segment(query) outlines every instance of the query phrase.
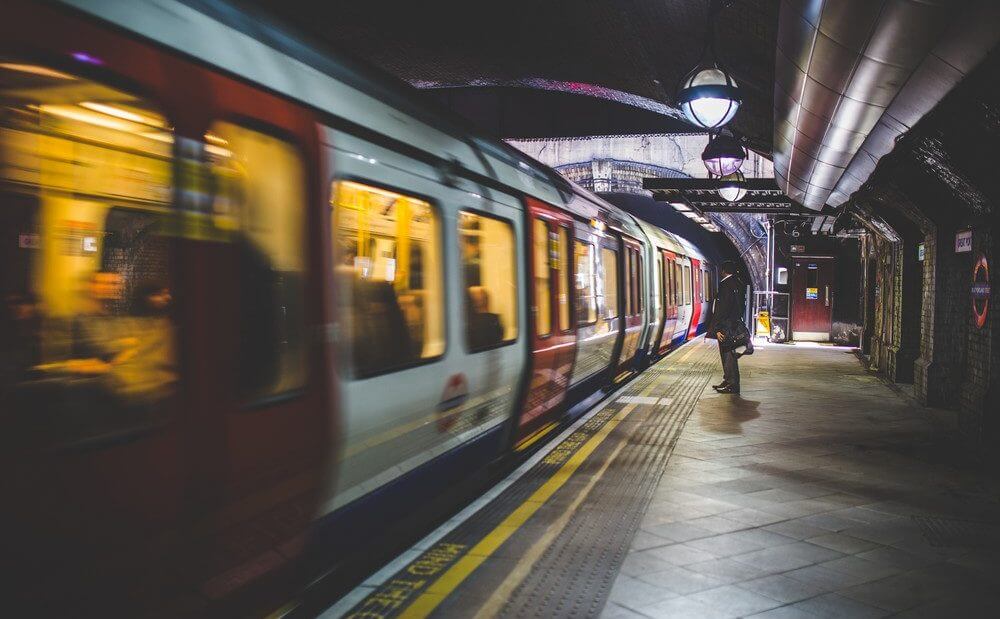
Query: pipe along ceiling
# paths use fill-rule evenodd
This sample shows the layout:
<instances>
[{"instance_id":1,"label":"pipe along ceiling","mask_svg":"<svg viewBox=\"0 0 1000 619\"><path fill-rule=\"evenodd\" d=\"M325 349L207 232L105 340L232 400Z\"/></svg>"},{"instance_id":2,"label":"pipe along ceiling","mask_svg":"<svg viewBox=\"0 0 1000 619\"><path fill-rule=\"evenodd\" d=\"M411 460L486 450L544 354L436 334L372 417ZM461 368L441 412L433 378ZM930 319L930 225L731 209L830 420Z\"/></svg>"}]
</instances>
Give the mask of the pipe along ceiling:
<instances>
[{"instance_id":1,"label":"pipe along ceiling","mask_svg":"<svg viewBox=\"0 0 1000 619\"><path fill-rule=\"evenodd\" d=\"M779 185L790 198L813 210L840 205L867 180L881 156L891 151L896 139L928 112L994 47L1000 37L1000 3L995 0L782 0L779 16L774 99L774 170Z\"/></svg>"}]
</instances>

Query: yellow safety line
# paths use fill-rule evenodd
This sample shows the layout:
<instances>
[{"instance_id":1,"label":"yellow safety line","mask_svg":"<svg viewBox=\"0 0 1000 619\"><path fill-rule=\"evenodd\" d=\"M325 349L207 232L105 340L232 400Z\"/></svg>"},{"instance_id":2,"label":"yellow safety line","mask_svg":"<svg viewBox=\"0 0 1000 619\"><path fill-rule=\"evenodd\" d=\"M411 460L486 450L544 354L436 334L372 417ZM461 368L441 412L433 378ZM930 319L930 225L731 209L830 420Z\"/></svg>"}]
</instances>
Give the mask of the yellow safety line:
<instances>
[{"instance_id":1,"label":"yellow safety line","mask_svg":"<svg viewBox=\"0 0 1000 619\"><path fill-rule=\"evenodd\" d=\"M628 437L620 441L613 451L604 461L600 469L589 479L587 484L579 491L571 503L555 522L551 523L540 539L538 539L518 562L505 579L474 616L478 619L497 616L511 595L530 572L534 565L564 528L586 498L628 442ZM640 393L641 396L648 396L660 381L655 381ZM629 434L629 438L640 427L637 423Z\"/></svg>"},{"instance_id":2,"label":"yellow safety line","mask_svg":"<svg viewBox=\"0 0 1000 619\"><path fill-rule=\"evenodd\" d=\"M541 428L520 441L515 446L515 451L522 451L526 449L548 434L551 431L556 428L558 424L555 422L550 422Z\"/></svg>"},{"instance_id":3,"label":"yellow safety line","mask_svg":"<svg viewBox=\"0 0 1000 619\"><path fill-rule=\"evenodd\" d=\"M426 617L476 569L530 518L572 475L576 470L622 420L637 406L631 403L616 414L576 452L537 490L431 585L401 613L400 617L411 619Z\"/></svg>"},{"instance_id":4,"label":"yellow safety line","mask_svg":"<svg viewBox=\"0 0 1000 619\"><path fill-rule=\"evenodd\" d=\"M580 466L603 441L635 408L636 404L628 404L613 417L576 452L538 489L432 584L399 615L405 619L421 619L428 616L467 578L530 518L555 492L559 490ZM691 351L679 359L678 364L699 349L694 346Z\"/></svg>"}]
</instances>

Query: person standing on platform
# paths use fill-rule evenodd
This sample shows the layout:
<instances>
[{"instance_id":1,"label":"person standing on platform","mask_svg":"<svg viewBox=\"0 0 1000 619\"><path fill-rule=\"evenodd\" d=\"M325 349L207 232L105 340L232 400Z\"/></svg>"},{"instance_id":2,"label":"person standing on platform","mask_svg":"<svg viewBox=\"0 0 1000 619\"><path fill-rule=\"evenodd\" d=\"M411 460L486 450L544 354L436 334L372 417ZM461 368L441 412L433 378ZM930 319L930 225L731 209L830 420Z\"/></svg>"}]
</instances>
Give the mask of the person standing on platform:
<instances>
[{"instance_id":1,"label":"person standing on platform","mask_svg":"<svg viewBox=\"0 0 1000 619\"><path fill-rule=\"evenodd\" d=\"M712 319L707 333L713 334L719 341L719 347L724 373L724 379L721 384L712 386L718 393L740 394L740 379L737 354L733 348L727 349L724 345L725 336L738 328L744 317L745 307L744 291L745 285L736 275L736 267L734 261L726 260L720 264L721 279L714 306Z\"/></svg>"}]
</instances>

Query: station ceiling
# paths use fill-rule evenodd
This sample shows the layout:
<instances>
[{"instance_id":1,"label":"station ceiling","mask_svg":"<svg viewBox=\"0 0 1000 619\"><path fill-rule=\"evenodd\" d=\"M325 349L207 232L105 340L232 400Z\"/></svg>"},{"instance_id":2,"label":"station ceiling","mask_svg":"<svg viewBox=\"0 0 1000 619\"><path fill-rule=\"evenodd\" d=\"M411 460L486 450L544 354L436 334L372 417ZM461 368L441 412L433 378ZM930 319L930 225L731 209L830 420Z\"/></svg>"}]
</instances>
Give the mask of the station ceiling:
<instances>
[{"instance_id":1,"label":"station ceiling","mask_svg":"<svg viewBox=\"0 0 1000 619\"><path fill-rule=\"evenodd\" d=\"M505 0L501 2L434 0L407 3L385 0L240 0L336 49L379 66L461 112L500 137L549 137L586 132L588 118L594 119L592 134L690 131L695 129L682 120L673 102L678 83L700 58L706 38L707 0ZM779 0L737 0L720 14L716 27L719 56L744 90L744 105L734 121L735 128L747 136L756 150L769 155L772 143L775 48ZM554 123L538 122L538 115L551 117Z\"/></svg>"}]
</instances>

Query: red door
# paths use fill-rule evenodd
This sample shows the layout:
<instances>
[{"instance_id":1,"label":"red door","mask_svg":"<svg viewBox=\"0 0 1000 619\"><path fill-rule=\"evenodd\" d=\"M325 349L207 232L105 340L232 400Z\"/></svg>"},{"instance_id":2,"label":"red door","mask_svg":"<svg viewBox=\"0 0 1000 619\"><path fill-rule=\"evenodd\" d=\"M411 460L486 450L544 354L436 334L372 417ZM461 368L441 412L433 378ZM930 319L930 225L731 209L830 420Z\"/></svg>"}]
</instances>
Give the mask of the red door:
<instances>
[{"instance_id":1,"label":"red door","mask_svg":"<svg viewBox=\"0 0 1000 619\"><path fill-rule=\"evenodd\" d=\"M572 308L571 282L572 220L565 212L533 198L527 198L528 212L527 235L529 252L528 266L531 348L529 384L522 413L520 417L517 438L522 439L553 419L566 394L575 356L576 336Z\"/></svg>"},{"instance_id":2,"label":"red door","mask_svg":"<svg viewBox=\"0 0 1000 619\"><path fill-rule=\"evenodd\" d=\"M700 261L691 257L691 285L692 313L690 327L688 334L688 339L693 338L697 335L698 328L702 310L701 289L701 278Z\"/></svg>"},{"instance_id":3,"label":"red door","mask_svg":"<svg viewBox=\"0 0 1000 619\"><path fill-rule=\"evenodd\" d=\"M658 341L658 351L661 355L668 350L672 342L678 316L679 292L680 283L676 278L675 261L677 256L672 252L661 249L661 280L662 302L664 317L663 325Z\"/></svg>"},{"instance_id":4,"label":"red door","mask_svg":"<svg viewBox=\"0 0 1000 619\"><path fill-rule=\"evenodd\" d=\"M251 584L260 574L280 569L304 548L306 531L318 509L322 484L328 473L332 418L331 356L325 339L315 337L330 320L329 291L330 259L327 179L319 179L320 159L316 118L301 107L219 75L210 75L210 102L204 107L203 162L209 174L221 180L212 201L233 215L235 233L187 245L183 275L198 287L190 299L191 357L197 368L192 379L193 401L199 413L198 439L191 452L201 472L190 486L214 548L214 561L205 564L203 593L212 598L223 598Z\"/></svg>"},{"instance_id":5,"label":"red door","mask_svg":"<svg viewBox=\"0 0 1000 619\"><path fill-rule=\"evenodd\" d=\"M829 341L832 327L832 314L834 259L829 257L821 258L797 257L793 265L792 282L791 326L792 338L802 341Z\"/></svg>"}]
</instances>

